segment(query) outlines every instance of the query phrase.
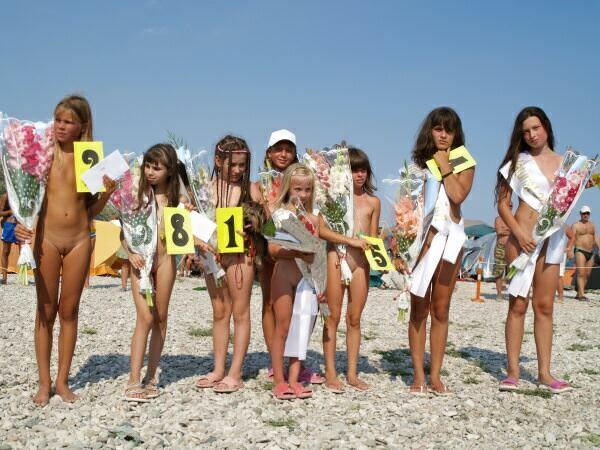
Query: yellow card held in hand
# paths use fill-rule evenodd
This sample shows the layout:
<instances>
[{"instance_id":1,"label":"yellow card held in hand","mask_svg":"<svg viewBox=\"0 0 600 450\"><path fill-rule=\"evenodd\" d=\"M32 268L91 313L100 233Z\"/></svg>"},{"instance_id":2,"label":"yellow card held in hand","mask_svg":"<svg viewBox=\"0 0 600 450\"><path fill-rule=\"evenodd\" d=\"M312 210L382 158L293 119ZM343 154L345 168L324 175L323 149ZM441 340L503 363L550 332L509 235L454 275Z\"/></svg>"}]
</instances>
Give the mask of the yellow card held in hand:
<instances>
[{"instance_id":1,"label":"yellow card held in hand","mask_svg":"<svg viewBox=\"0 0 600 450\"><path fill-rule=\"evenodd\" d=\"M231 207L227 208L216 208L217 239L217 248L219 253L244 253L244 241L241 233L243 232L243 212L242 207Z\"/></svg>"},{"instance_id":2,"label":"yellow card held in hand","mask_svg":"<svg viewBox=\"0 0 600 450\"><path fill-rule=\"evenodd\" d=\"M476 165L476 162L465 146L461 146L450 151L449 156L449 163L452 168L453 173L459 173ZM442 181L442 175L437 164L433 158L425 162L427 167L438 181Z\"/></svg>"},{"instance_id":3,"label":"yellow card held in hand","mask_svg":"<svg viewBox=\"0 0 600 450\"><path fill-rule=\"evenodd\" d=\"M392 270L394 267L386 250L382 239L363 235L361 237L370 243L371 247L367 250L365 252L366 257L372 270L385 271Z\"/></svg>"},{"instance_id":4,"label":"yellow card held in hand","mask_svg":"<svg viewBox=\"0 0 600 450\"><path fill-rule=\"evenodd\" d=\"M85 182L82 180L81 175L104 158L103 153L103 142L99 141L94 141L90 142L74 142L74 157L77 192L90 192ZM98 192L105 192L104 187Z\"/></svg>"},{"instance_id":5,"label":"yellow card held in hand","mask_svg":"<svg viewBox=\"0 0 600 450\"><path fill-rule=\"evenodd\" d=\"M192 230L192 226L190 212L184 208L166 207L164 209L165 239L166 239L167 254L171 255L188 254L194 254L195 252Z\"/></svg>"}]
</instances>

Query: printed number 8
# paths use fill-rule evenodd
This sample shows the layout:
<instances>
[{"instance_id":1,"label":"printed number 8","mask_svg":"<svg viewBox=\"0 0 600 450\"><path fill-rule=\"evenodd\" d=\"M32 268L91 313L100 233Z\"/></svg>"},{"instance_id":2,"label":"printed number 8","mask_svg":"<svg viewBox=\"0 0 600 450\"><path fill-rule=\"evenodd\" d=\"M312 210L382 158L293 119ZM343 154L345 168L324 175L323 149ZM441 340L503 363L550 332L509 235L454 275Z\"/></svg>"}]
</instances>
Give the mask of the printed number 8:
<instances>
[{"instance_id":1,"label":"printed number 8","mask_svg":"<svg viewBox=\"0 0 600 450\"><path fill-rule=\"evenodd\" d=\"M99 159L98 154L94 151L89 149L82 152L82 160L85 164L90 166L91 167L95 166L99 161Z\"/></svg>"},{"instance_id":2,"label":"printed number 8","mask_svg":"<svg viewBox=\"0 0 600 450\"><path fill-rule=\"evenodd\" d=\"M172 239L175 245L182 247L186 245L188 241L189 237L188 233L183 229L184 217L180 214L174 214L171 218L171 224L173 227L173 234Z\"/></svg>"}]
</instances>

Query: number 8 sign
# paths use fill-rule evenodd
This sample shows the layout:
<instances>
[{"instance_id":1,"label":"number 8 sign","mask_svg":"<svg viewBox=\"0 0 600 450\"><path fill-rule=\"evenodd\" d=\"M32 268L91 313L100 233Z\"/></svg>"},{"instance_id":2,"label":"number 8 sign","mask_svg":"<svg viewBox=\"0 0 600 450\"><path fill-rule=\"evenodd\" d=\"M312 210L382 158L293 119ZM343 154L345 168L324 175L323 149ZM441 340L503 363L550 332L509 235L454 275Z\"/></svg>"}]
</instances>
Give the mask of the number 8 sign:
<instances>
[{"instance_id":1,"label":"number 8 sign","mask_svg":"<svg viewBox=\"0 0 600 450\"><path fill-rule=\"evenodd\" d=\"M365 251L365 254L372 270L387 271L393 269L393 266L386 250L382 239L363 235L362 237L370 243L370 249Z\"/></svg>"},{"instance_id":2,"label":"number 8 sign","mask_svg":"<svg viewBox=\"0 0 600 450\"><path fill-rule=\"evenodd\" d=\"M165 235L166 240L167 254L171 255L180 254L191 254L195 253L190 212L184 208L164 207L164 213Z\"/></svg>"},{"instance_id":3,"label":"number 8 sign","mask_svg":"<svg viewBox=\"0 0 600 450\"><path fill-rule=\"evenodd\" d=\"M75 169L77 192L90 192L85 182L84 182L80 176L103 159L103 142L99 141L94 141L92 142L74 142L74 157ZM105 192L105 189L102 187L99 192Z\"/></svg>"},{"instance_id":4,"label":"number 8 sign","mask_svg":"<svg viewBox=\"0 0 600 450\"><path fill-rule=\"evenodd\" d=\"M232 207L228 208L217 208L216 212L217 234L217 245L219 253L244 253L244 245L243 238L241 234L243 230L243 212L242 207Z\"/></svg>"}]
</instances>

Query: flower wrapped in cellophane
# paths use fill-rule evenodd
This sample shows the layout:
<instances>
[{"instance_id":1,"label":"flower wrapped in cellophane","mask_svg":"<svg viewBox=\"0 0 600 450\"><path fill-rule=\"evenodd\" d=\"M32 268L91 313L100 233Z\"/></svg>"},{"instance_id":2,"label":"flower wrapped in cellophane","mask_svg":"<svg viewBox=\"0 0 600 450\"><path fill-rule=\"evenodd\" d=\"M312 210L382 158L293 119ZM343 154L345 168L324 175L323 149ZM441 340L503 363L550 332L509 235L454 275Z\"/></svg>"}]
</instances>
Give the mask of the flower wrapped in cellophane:
<instances>
[{"instance_id":1,"label":"flower wrapped in cellophane","mask_svg":"<svg viewBox=\"0 0 600 450\"><path fill-rule=\"evenodd\" d=\"M29 229L33 229L35 218L39 212L44 198L48 174L53 160L54 142L52 123L23 121L0 114L0 146L1 160L9 202L16 220ZM21 247L17 264L19 268L18 276L21 284L28 285L28 269L35 269L36 265L31 246L26 241Z\"/></svg>"},{"instance_id":2,"label":"flower wrapped in cellophane","mask_svg":"<svg viewBox=\"0 0 600 450\"><path fill-rule=\"evenodd\" d=\"M325 221L331 229L341 234L351 237L353 236L353 181L348 152L348 148L336 147L317 152L309 149L303 156L303 161L315 174L316 179L315 194L315 202ZM352 273L346 259L347 250L345 245L337 244L336 248L340 261L341 278L344 284L350 284Z\"/></svg>"},{"instance_id":3,"label":"flower wrapped in cellophane","mask_svg":"<svg viewBox=\"0 0 600 450\"><path fill-rule=\"evenodd\" d=\"M110 203L117 210L126 242L131 252L141 255L144 260L144 266L140 271L140 292L144 294L149 307L153 307L153 288L151 274L157 243L157 215L154 198L152 198L152 190L145 196L141 205L138 200L139 183L141 175L141 157L133 160L130 164L130 168L118 182L117 188L110 197Z\"/></svg>"},{"instance_id":4,"label":"flower wrapped in cellophane","mask_svg":"<svg viewBox=\"0 0 600 450\"><path fill-rule=\"evenodd\" d=\"M528 273L532 277L535 263L546 240L563 226L587 184L599 161L599 157L595 156L593 160L568 148L564 155L562 163L555 177L552 189L546 201L541 208L537 222L532 232L536 247L531 254L521 253L511 264L507 277L512 280L517 277L524 278L524 283L528 282Z\"/></svg>"},{"instance_id":5,"label":"flower wrapped in cellophane","mask_svg":"<svg viewBox=\"0 0 600 450\"><path fill-rule=\"evenodd\" d=\"M213 190L213 182L211 178L210 166L208 162L208 153L205 149L192 155L190 151L186 148L179 148L178 153L185 166L192 194L199 212L209 218L210 220L215 221L216 211L215 201L216 197ZM225 279L225 272L221 265L215 260L215 255L210 252L206 252L206 254L200 256L203 260L206 274L213 276L217 287L221 287ZM214 248L216 248L216 235L213 235L209 243Z\"/></svg>"},{"instance_id":6,"label":"flower wrapped in cellophane","mask_svg":"<svg viewBox=\"0 0 600 450\"><path fill-rule=\"evenodd\" d=\"M399 178L382 180L386 202L384 212L384 230L386 247L390 250L395 267L410 273L417 259L422 235L424 191L424 171L413 164L409 165L405 163L404 167L399 172Z\"/></svg>"}]
</instances>

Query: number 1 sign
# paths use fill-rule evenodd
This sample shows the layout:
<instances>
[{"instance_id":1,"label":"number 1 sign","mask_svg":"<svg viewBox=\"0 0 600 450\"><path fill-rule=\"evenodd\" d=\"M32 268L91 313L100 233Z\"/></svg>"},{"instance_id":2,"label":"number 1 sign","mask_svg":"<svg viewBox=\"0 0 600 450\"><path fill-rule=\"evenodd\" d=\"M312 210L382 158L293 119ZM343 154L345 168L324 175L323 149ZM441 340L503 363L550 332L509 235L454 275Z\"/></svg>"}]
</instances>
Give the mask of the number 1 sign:
<instances>
[{"instance_id":1,"label":"number 1 sign","mask_svg":"<svg viewBox=\"0 0 600 450\"><path fill-rule=\"evenodd\" d=\"M242 235L243 229L243 212L242 207L230 207L228 208L217 208L216 212L217 234L217 245L219 253L244 253L244 244Z\"/></svg>"}]
</instances>

